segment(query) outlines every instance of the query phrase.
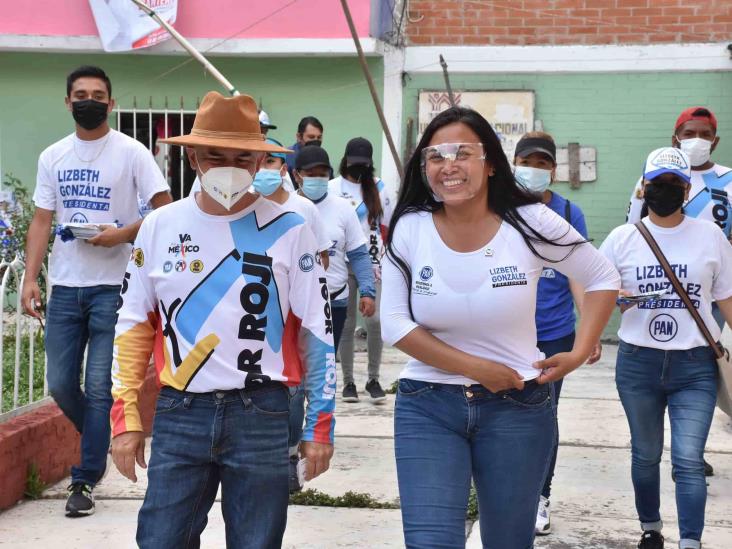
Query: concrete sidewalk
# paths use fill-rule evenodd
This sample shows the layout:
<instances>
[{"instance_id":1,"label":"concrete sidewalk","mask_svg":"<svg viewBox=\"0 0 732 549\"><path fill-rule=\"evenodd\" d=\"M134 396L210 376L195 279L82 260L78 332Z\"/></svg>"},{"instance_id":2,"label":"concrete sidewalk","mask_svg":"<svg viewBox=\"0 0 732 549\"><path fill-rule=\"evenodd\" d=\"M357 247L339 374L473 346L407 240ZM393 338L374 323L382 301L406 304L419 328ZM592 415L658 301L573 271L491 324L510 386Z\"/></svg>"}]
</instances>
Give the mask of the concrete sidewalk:
<instances>
[{"instance_id":1,"label":"concrete sidewalk","mask_svg":"<svg viewBox=\"0 0 732 549\"><path fill-rule=\"evenodd\" d=\"M634 548L640 534L634 508L630 471L629 432L613 382L616 346L606 345L602 362L581 368L565 381L559 408L561 445L553 488L552 507L553 534L536 540L538 548ZM49 546L111 549L133 547L137 513L144 495L146 480L144 473L135 486L113 470L96 491L97 513L91 517L73 520L63 517L66 481L47 489L42 500L22 503L0 515L0 546L19 549ZM394 501L398 496L393 449L393 394L383 407L370 403L363 395L360 404L337 403L337 448L330 472L307 486L334 496L350 491L365 492L382 501ZM356 547L363 548L404 547L399 510L349 509L291 506L283 547L312 548ZM732 538L732 420L717 412L707 448L707 459L716 469L710 481L704 549L730 549ZM662 510L668 547L674 547L678 538L673 486L667 450L662 466ZM224 527L219 504L215 504L209 515L209 523L202 540L203 548L225 547ZM399 351L387 349L383 360L382 381L386 388L396 378L406 358ZM359 355L357 365L357 381L360 391L365 384L365 355ZM467 547L481 548L478 523L474 524Z\"/></svg>"}]
</instances>

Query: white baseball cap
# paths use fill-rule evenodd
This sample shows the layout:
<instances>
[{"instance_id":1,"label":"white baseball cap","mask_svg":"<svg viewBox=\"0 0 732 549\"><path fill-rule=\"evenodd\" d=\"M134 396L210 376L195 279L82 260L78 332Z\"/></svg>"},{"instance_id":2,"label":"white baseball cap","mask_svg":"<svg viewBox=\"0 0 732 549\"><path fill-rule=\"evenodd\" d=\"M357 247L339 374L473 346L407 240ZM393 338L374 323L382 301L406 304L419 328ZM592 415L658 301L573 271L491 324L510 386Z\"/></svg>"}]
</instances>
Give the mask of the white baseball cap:
<instances>
[{"instance_id":1,"label":"white baseball cap","mask_svg":"<svg viewBox=\"0 0 732 549\"><path fill-rule=\"evenodd\" d=\"M643 177L647 180L651 180L665 173L672 173L678 176L687 183L690 182L691 171L689 158L682 150L671 147L658 148L649 154L645 164Z\"/></svg>"},{"instance_id":2,"label":"white baseball cap","mask_svg":"<svg viewBox=\"0 0 732 549\"><path fill-rule=\"evenodd\" d=\"M259 115L259 120L260 126L270 129L277 129L277 126L271 124L270 121L268 114L263 110L260 110Z\"/></svg>"}]
</instances>

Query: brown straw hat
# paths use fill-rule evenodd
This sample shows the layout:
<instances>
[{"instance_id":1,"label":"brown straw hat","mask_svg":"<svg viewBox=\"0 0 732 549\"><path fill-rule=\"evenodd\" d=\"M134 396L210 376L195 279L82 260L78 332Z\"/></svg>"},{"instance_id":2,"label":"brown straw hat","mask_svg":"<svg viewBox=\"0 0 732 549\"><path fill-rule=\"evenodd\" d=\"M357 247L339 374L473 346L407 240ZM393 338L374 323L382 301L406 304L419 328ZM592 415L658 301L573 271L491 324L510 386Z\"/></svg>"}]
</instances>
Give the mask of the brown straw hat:
<instances>
[{"instance_id":1,"label":"brown straw hat","mask_svg":"<svg viewBox=\"0 0 732 549\"><path fill-rule=\"evenodd\" d=\"M293 151L265 142L265 136L261 132L257 108L256 104L253 98L247 95L241 95L228 98L215 91L211 91L206 94L197 111L191 133L186 135L161 139L160 142L174 145L215 147L251 151L289 153Z\"/></svg>"}]
</instances>

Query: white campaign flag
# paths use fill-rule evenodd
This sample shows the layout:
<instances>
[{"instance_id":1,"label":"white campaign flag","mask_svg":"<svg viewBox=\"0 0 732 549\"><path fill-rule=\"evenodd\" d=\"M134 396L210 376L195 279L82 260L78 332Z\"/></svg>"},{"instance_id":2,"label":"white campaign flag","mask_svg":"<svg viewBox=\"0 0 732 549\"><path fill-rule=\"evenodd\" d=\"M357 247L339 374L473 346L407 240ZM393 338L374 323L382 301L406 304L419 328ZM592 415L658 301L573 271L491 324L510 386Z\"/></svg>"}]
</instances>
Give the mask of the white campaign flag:
<instances>
[{"instance_id":1,"label":"white campaign flag","mask_svg":"<svg viewBox=\"0 0 732 549\"><path fill-rule=\"evenodd\" d=\"M151 46L164 41L170 38L170 34L166 31L155 21L130 0L89 0L98 31L105 51L113 52L118 51L128 51ZM150 8L154 9L161 18L172 25L176 20L178 0L143 0Z\"/></svg>"}]
</instances>

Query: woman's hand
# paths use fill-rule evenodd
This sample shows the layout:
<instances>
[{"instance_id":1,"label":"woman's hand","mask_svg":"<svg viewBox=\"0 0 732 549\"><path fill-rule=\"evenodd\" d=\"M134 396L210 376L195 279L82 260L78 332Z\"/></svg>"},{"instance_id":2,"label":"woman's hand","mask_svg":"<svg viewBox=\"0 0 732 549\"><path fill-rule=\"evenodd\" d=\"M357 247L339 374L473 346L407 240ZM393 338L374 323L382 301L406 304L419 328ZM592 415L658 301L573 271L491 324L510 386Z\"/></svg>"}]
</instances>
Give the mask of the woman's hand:
<instances>
[{"instance_id":1,"label":"woman's hand","mask_svg":"<svg viewBox=\"0 0 732 549\"><path fill-rule=\"evenodd\" d=\"M536 381L540 384L550 383L561 379L580 366L585 362L586 357L574 351L570 352L559 353L551 357L534 363L533 367L542 371Z\"/></svg>"},{"instance_id":2,"label":"woman's hand","mask_svg":"<svg viewBox=\"0 0 732 549\"><path fill-rule=\"evenodd\" d=\"M475 380L489 390L494 393L511 389L516 389L520 390L524 388L524 382L522 377L514 370L502 364L485 359L476 358L476 363L470 370L467 376Z\"/></svg>"}]
</instances>

